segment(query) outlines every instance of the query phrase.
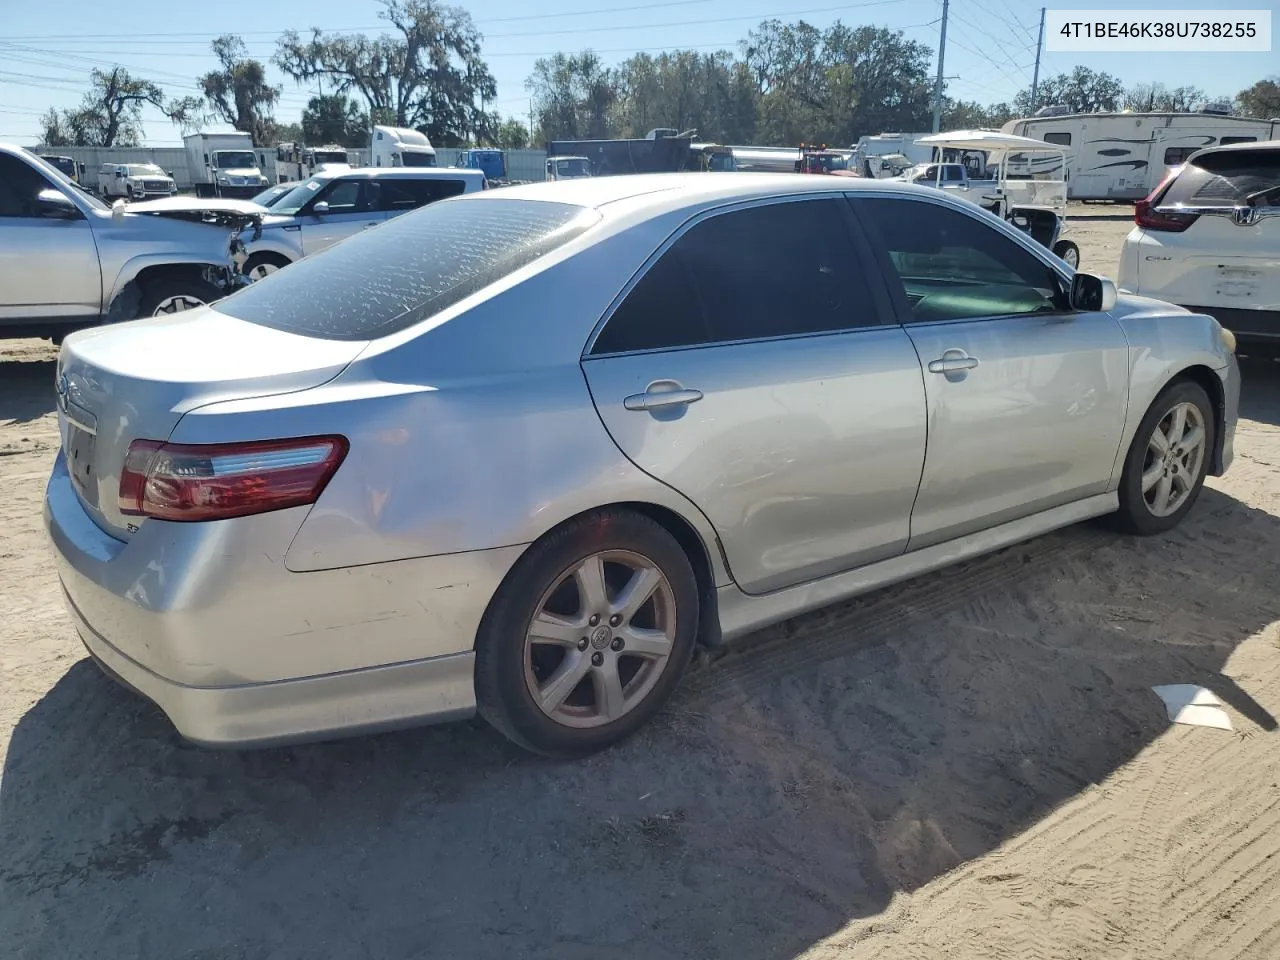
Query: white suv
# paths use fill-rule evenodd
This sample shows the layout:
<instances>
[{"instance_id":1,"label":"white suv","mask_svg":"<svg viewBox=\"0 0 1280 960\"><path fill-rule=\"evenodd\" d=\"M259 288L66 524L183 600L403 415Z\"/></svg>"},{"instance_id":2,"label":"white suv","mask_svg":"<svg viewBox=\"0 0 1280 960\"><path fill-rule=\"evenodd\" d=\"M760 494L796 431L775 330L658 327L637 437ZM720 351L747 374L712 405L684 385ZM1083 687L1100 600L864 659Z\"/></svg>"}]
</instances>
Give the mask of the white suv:
<instances>
[{"instance_id":1,"label":"white suv","mask_svg":"<svg viewBox=\"0 0 1280 960\"><path fill-rule=\"evenodd\" d=\"M1122 247L1118 281L1121 291L1172 302L1214 317L1241 340L1280 345L1280 140L1207 148L1192 155L1135 208L1135 226Z\"/></svg>"},{"instance_id":2,"label":"white suv","mask_svg":"<svg viewBox=\"0 0 1280 960\"><path fill-rule=\"evenodd\" d=\"M324 249L345 238L398 215L448 197L488 188L483 171L458 168L400 168L343 169L315 175L270 205L259 232L243 234L248 256L244 269L251 278L260 279L297 260Z\"/></svg>"},{"instance_id":3,"label":"white suv","mask_svg":"<svg viewBox=\"0 0 1280 960\"><path fill-rule=\"evenodd\" d=\"M173 196L177 191L175 181L157 165L149 163L109 164L103 164L98 177L99 191L103 197L121 197L131 200Z\"/></svg>"}]
</instances>

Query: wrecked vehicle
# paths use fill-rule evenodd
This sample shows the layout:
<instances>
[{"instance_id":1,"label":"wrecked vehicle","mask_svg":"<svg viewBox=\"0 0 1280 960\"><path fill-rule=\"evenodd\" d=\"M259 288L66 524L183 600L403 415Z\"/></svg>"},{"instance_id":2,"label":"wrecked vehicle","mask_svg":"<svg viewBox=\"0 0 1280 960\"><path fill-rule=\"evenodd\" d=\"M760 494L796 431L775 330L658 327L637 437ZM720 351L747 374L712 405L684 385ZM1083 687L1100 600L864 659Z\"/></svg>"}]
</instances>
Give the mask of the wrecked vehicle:
<instances>
[{"instance_id":1,"label":"wrecked vehicle","mask_svg":"<svg viewBox=\"0 0 1280 960\"><path fill-rule=\"evenodd\" d=\"M172 313L215 301L248 282L239 269L244 255L240 232L260 223L265 211L250 207L218 209L218 201L199 201L178 197L132 204L117 201L112 207L74 183L53 166L16 146L0 144L0 337L44 337L59 342L71 331L94 325Z\"/></svg>"}]
</instances>

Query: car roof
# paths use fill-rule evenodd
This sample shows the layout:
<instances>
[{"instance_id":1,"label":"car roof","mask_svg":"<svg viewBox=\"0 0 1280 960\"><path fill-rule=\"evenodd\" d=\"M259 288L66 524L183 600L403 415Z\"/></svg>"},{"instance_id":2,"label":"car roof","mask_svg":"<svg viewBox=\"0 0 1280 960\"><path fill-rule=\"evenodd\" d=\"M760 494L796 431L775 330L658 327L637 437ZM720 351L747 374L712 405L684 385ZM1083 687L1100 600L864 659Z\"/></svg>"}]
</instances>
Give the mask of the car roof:
<instances>
[{"instance_id":1,"label":"car roof","mask_svg":"<svg viewBox=\"0 0 1280 960\"><path fill-rule=\"evenodd\" d=\"M388 178L423 179L450 178L484 178L483 171L458 167L359 167L333 172L333 178L354 176Z\"/></svg>"},{"instance_id":2,"label":"car roof","mask_svg":"<svg viewBox=\"0 0 1280 960\"><path fill-rule=\"evenodd\" d=\"M505 187L470 195L477 200L515 199L557 202L598 209L624 201L638 201L653 213L708 202L746 200L763 197L820 192L902 191L904 184L869 179L786 173L723 172L689 172L606 176L543 182ZM938 191L916 186L912 191L931 196Z\"/></svg>"},{"instance_id":3,"label":"car roof","mask_svg":"<svg viewBox=\"0 0 1280 960\"><path fill-rule=\"evenodd\" d=\"M1193 165L1197 159L1210 154L1229 153L1261 150L1270 152L1275 151L1280 151L1280 140L1272 140L1268 141L1253 141L1205 147L1188 156L1181 166Z\"/></svg>"}]
</instances>

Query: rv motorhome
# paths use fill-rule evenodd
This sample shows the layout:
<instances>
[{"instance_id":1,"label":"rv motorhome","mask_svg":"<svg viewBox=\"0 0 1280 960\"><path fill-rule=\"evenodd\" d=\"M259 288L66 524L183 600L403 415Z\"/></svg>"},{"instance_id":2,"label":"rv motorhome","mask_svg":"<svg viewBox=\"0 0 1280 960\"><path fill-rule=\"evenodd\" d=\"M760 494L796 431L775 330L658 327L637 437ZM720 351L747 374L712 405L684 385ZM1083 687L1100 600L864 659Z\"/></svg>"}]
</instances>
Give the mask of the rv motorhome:
<instances>
[{"instance_id":1,"label":"rv motorhome","mask_svg":"<svg viewBox=\"0 0 1280 960\"><path fill-rule=\"evenodd\" d=\"M1137 201L1147 196L1165 177L1170 168L1183 163L1189 155L1204 147L1246 142L1258 142L1280 138L1280 121L1243 118L1208 111L1199 113L1135 112L1049 115L1014 120L1005 124L1001 132L1047 141L1071 149L1072 158L1067 197L1073 200L1108 200Z\"/></svg>"},{"instance_id":2,"label":"rv motorhome","mask_svg":"<svg viewBox=\"0 0 1280 960\"><path fill-rule=\"evenodd\" d=\"M437 165L435 151L425 135L416 130L379 125L374 125L371 140L372 165L376 167L433 167Z\"/></svg>"}]
</instances>

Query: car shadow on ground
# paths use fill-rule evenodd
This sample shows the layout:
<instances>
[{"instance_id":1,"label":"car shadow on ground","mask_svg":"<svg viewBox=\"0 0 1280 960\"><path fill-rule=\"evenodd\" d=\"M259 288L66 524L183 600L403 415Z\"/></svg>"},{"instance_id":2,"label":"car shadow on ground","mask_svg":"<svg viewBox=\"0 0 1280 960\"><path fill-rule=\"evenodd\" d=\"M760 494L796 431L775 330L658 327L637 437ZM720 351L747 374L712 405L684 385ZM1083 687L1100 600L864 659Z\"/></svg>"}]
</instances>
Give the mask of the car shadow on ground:
<instances>
[{"instance_id":1,"label":"car shadow on ground","mask_svg":"<svg viewBox=\"0 0 1280 960\"><path fill-rule=\"evenodd\" d=\"M11 421L21 423L35 420L56 409L56 396L54 386L56 359L0 359L0 422Z\"/></svg>"},{"instance_id":2,"label":"car shadow on ground","mask_svg":"<svg viewBox=\"0 0 1280 960\"><path fill-rule=\"evenodd\" d=\"M783 960L964 862L984 855L1123 766L1170 727L1152 685L1195 682L1214 690L1239 712L1239 729L1275 731L1276 719L1221 673L1234 648L1278 617L1280 521L1210 488L1182 528L1162 538L1126 539L1087 523L921 580L785 623L696 664L675 703L651 726L620 748L575 764L527 758L477 722L328 744L236 754L185 746L157 711L80 661L24 715L13 732L0 788L0 938L14 957L240 957L707 958Z\"/></svg>"}]
</instances>

